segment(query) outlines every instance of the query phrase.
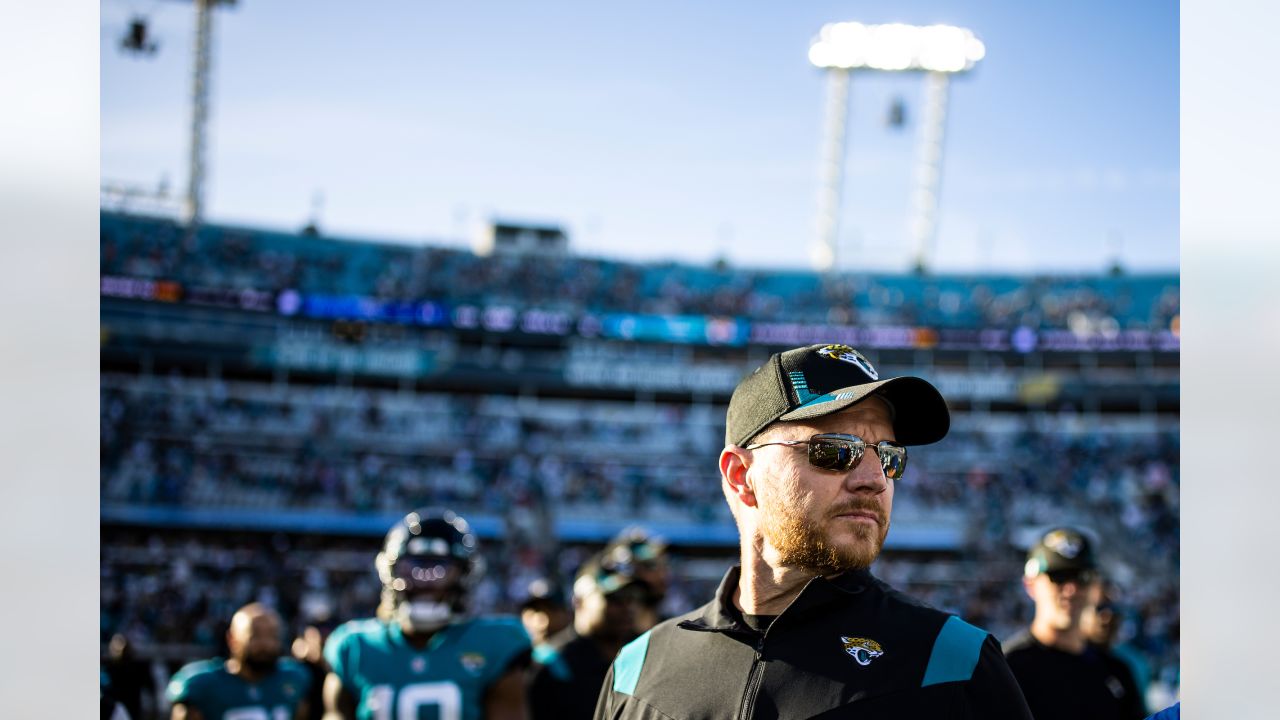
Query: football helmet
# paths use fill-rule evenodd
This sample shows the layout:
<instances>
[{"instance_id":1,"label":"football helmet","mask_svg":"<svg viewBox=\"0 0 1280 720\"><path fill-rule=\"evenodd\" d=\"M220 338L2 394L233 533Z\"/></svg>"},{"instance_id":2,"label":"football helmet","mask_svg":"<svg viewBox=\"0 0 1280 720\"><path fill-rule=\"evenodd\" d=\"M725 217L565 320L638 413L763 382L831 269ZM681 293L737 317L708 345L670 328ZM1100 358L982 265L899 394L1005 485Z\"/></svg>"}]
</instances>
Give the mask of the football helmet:
<instances>
[{"instance_id":1,"label":"football helmet","mask_svg":"<svg viewBox=\"0 0 1280 720\"><path fill-rule=\"evenodd\" d=\"M376 566L383 588L383 598L388 614L408 631L432 632L465 617L467 593L483 575L483 563L478 551L478 539L465 519L449 510L421 509L409 513L387 532L382 551L377 554Z\"/></svg>"}]
</instances>

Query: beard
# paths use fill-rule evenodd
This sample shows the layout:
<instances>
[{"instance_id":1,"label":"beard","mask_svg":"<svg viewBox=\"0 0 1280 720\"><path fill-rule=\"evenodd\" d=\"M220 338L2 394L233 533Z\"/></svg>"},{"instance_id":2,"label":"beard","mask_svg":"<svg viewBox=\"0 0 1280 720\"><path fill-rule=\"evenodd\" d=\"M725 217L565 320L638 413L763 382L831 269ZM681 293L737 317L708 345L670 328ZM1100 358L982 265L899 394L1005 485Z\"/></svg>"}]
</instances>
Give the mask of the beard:
<instances>
[{"instance_id":1,"label":"beard","mask_svg":"<svg viewBox=\"0 0 1280 720\"><path fill-rule=\"evenodd\" d=\"M781 566L800 568L824 576L868 568L880 553L889 528L889 521L879 503L865 499L853 500L832 510L823 523L803 516L795 509L799 504L788 498L781 502L771 503L771 509L761 514L761 529L765 539L777 550ZM854 510L869 510L876 514L877 524L872 526L859 522L851 525L855 542L839 545L832 543L824 522L830 522L835 516Z\"/></svg>"},{"instance_id":2,"label":"beard","mask_svg":"<svg viewBox=\"0 0 1280 720\"><path fill-rule=\"evenodd\" d=\"M246 656L242 661L242 664L258 675L268 675L276 669L279 658L278 654L272 653Z\"/></svg>"}]
</instances>

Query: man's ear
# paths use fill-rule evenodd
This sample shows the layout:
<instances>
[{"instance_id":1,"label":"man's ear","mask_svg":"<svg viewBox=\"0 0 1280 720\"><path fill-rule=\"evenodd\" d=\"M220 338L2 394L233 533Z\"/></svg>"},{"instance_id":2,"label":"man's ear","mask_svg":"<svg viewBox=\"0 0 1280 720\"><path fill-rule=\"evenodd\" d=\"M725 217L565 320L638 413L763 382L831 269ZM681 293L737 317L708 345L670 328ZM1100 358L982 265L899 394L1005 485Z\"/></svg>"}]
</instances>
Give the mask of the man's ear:
<instances>
[{"instance_id":1,"label":"man's ear","mask_svg":"<svg viewBox=\"0 0 1280 720\"><path fill-rule=\"evenodd\" d=\"M1029 598L1030 598L1034 601L1036 598L1034 590L1034 577L1028 577L1024 576L1022 579L1024 589Z\"/></svg>"},{"instance_id":2,"label":"man's ear","mask_svg":"<svg viewBox=\"0 0 1280 720\"><path fill-rule=\"evenodd\" d=\"M719 462L722 478L731 494L736 497L745 507L757 507L757 501L754 491L747 479L748 470L751 463L751 452L735 445L728 445L722 451Z\"/></svg>"}]
</instances>

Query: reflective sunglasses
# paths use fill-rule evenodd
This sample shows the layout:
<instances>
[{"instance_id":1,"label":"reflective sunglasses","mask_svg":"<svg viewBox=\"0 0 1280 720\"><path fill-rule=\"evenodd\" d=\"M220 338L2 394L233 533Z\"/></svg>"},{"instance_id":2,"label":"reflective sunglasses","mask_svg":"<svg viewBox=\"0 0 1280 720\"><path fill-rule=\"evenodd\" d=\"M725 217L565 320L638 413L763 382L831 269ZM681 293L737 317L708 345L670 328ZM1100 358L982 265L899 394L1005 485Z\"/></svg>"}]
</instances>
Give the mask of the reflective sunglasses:
<instances>
[{"instance_id":1,"label":"reflective sunglasses","mask_svg":"<svg viewBox=\"0 0 1280 720\"><path fill-rule=\"evenodd\" d=\"M825 433L814 435L807 440L794 440L762 443L748 446L744 449L750 450L771 445L781 445L794 447L807 446L807 457L810 465L823 470L837 472L847 472L858 466L869 444L858 436L845 434ZM907 458L907 447L892 441L882 441L871 447L877 455L885 476L890 479L898 479L904 474Z\"/></svg>"},{"instance_id":2,"label":"reflective sunglasses","mask_svg":"<svg viewBox=\"0 0 1280 720\"><path fill-rule=\"evenodd\" d=\"M1087 585L1092 583L1100 577L1097 571L1086 569L1082 570L1068 569L1047 571L1045 574L1052 583L1056 585L1063 585L1069 582L1072 582L1078 585Z\"/></svg>"}]
</instances>

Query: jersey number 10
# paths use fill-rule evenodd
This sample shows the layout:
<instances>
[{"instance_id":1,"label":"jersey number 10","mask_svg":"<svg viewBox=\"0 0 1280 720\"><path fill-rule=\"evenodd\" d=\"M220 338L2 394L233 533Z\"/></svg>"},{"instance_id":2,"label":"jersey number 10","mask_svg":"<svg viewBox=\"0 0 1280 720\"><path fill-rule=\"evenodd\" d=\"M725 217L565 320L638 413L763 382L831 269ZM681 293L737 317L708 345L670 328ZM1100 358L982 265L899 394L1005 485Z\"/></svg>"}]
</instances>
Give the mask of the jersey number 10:
<instances>
[{"instance_id":1,"label":"jersey number 10","mask_svg":"<svg viewBox=\"0 0 1280 720\"><path fill-rule=\"evenodd\" d=\"M419 709L433 706L437 708L439 720L462 720L462 696L460 688L453 682L432 682L405 685L396 692L392 685L380 685L369 689L368 705L373 711L373 720L420 720ZM392 713L392 701L395 697L395 713Z\"/></svg>"}]
</instances>

